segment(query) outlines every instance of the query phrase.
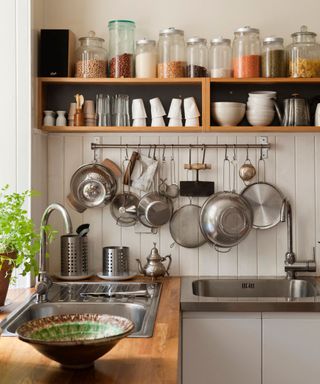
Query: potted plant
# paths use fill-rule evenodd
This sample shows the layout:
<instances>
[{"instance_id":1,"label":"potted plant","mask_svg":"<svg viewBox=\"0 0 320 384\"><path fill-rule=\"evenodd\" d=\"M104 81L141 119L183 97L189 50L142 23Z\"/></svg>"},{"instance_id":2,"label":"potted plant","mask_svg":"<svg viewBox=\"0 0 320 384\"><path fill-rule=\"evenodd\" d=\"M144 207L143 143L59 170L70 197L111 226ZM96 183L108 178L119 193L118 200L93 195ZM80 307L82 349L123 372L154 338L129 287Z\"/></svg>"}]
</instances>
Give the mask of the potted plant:
<instances>
[{"instance_id":1,"label":"potted plant","mask_svg":"<svg viewBox=\"0 0 320 384\"><path fill-rule=\"evenodd\" d=\"M35 231L35 227L24 206L27 199L35 195L33 191L27 191L20 193L8 193L9 186L8 185L0 189L0 306L4 305L11 277L12 269L21 267L21 273L24 277L28 272L33 272L36 276L38 273L38 266L36 258L40 248L40 233ZM47 227L45 229L48 235L48 239L52 238L52 231Z\"/></svg>"}]
</instances>

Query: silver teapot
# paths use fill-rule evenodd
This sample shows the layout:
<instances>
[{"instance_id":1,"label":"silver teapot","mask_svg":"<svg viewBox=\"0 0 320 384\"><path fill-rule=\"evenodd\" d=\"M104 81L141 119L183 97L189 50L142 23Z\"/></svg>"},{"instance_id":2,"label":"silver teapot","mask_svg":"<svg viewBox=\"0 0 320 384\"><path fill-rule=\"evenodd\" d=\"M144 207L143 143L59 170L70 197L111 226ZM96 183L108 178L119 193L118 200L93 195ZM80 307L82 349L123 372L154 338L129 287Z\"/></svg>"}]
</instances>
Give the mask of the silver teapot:
<instances>
[{"instance_id":1,"label":"silver teapot","mask_svg":"<svg viewBox=\"0 0 320 384\"><path fill-rule=\"evenodd\" d=\"M141 262L138 258L136 260L138 264L138 269L140 273L153 278L159 277L163 276L167 274L169 277L169 272L168 272L172 261L171 256L172 255L166 255L168 256L161 257L156 247L156 243L152 243L154 244L154 246L151 250L150 254L147 258L147 262L145 266L143 268ZM167 258L169 261L166 269L162 262L166 260Z\"/></svg>"},{"instance_id":2,"label":"silver teapot","mask_svg":"<svg viewBox=\"0 0 320 384\"><path fill-rule=\"evenodd\" d=\"M282 114L279 107L276 102L274 102L276 111L282 126L310 126L310 114L308 101L297 94L292 94L291 97L284 100L284 113Z\"/></svg>"}]
</instances>

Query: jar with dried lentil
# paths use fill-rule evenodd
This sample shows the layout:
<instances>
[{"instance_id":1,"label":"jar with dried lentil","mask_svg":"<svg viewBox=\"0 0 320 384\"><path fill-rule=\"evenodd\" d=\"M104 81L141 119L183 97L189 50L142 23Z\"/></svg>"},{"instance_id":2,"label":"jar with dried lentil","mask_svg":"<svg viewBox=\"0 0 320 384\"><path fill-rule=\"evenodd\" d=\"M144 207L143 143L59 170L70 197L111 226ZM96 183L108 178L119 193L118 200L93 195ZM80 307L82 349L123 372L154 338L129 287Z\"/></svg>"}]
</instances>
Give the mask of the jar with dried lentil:
<instances>
[{"instance_id":1,"label":"jar with dried lentil","mask_svg":"<svg viewBox=\"0 0 320 384\"><path fill-rule=\"evenodd\" d=\"M316 41L316 33L308 31L308 29L306 26L302 26L299 32L294 32L291 36L293 40L292 44L288 46L289 66L289 76L296 78L303 78L320 77L320 45Z\"/></svg>"},{"instance_id":2,"label":"jar with dried lentil","mask_svg":"<svg viewBox=\"0 0 320 384\"><path fill-rule=\"evenodd\" d=\"M283 44L283 38L271 36L272 37L266 37L263 41L262 53L261 60L261 71L262 77L270 78L279 77L283 77L287 76L287 66L286 51Z\"/></svg>"},{"instance_id":3,"label":"jar with dried lentil","mask_svg":"<svg viewBox=\"0 0 320 384\"><path fill-rule=\"evenodd\" d=\"M208 56L207 41L206 39L197 37L193 37L187 40L187 68L186 73L187 77L193 78L198 77L206 77L207 75Z\"/></svg>"},{"instance_id":4,"label":"jar with dried lentil","mask_svg":"<svg viewBox=\"0 0 320 384\"><path fill-rule=\"evenodd\" d=\"M113 20L108 23L109 33L109 75L111 78L130 77L134 77L134 57L135 35L135 22L128 20Z\"/></svg>"},{"instance_id":5,"label":"jar with dried lentil","mask_svg":"<svg viewBox=\"0 0 320 384\"><path fill-rule=\"evenodd\" d=\"M76 61L75 76L82 78L101 78L107 76L107 52L102 46L104 39L95 36L95 32L90 31L87 37L83 37L79 38L80 46L76 52Z\"/></svg>"},{"instance_id":6,"label":"jar with dried lentil","mask_svg":"<svg viewBox=\"0 0 320 384\"><path fill-rule=\"evenodd\" d=\"M185 77L186 73L185 46L184 36L184 32L180 30L171 27L160 31L159 35L158 50L158 55L159 59L158 66L158 78L176 78Z\"/></svg>"},{"instance_id":7,"label":"jar with dried lentil","mask_svg":"<svg viewBox=\"0 0 320 384\"><path fill-rule=\"evenodd\" d=\"M213 78L224 78L233 77L232 56L231 40L222 37L218 37L212 39L210 43L209 62L209 66L210 76Z\"/></svg>"},{"instance_id":8,"label":"jar with dried lentil","mask_svg":"<svg viewBox=\"0 0 320 384\"><path fill-rule=\"evenodd\" d=\"M233 48L233 62L234 78L245 78L260 77L260 72L261 50L260 43L259 30L257 29L246 26L236 30L234 33Z\"/></svg>"}]
</instances>

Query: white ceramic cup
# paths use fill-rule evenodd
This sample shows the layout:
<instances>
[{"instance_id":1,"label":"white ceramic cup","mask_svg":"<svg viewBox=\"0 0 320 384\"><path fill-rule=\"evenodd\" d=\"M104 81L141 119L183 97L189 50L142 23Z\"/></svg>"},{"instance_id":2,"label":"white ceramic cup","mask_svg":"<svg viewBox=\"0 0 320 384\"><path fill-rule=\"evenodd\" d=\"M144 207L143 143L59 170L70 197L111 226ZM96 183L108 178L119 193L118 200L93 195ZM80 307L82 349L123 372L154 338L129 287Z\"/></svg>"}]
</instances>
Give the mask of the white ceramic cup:
<instances>
[{"instance_id":1,"label":"white ceramic cup","mask_svg":"<svg viewBox=\"0 0 320 384\"><path fill-rule=\"evenodd\" d=\"M195 100L194 97L189 97L184 99L184 114L186 119L190 119L199 117L200 115L200 113Z\"/></svg>"},{"instance_id":2,"label":"white ceramic cup","mask_svg":"<svg viewBox=\"0 0 320 384\"><path fill-rule=\"evenodd\" d=\"M139 98L140 99L133 99L132 102L132 118L135 119L145 119L147 116L144 104L143 99Z\"/></svg>"},{"instance_id":3,"label":"white ceramic cup","mask_svg":"<svg viewBox=\"0 0 320 384\"><path fill-rule=\"evenodd\" d=\"M156 98L150 99L151 113L151 117L154 118L158 117L162 117L166 115L165 111L160 99L157 96Z\"/></svg>"},{"instance_id":4,"label":"white ceramic cup","mask_svg":"<svg viewBox=\"0 0 320 384\"><path fill-rule=\"evenodd\" d=\"M170 118L168 126L180 126L184 125L182 123L182 119L180 118Z\"/></svg>"},{"instance_id":5,"label":"white ceramic cup","mask_svg":"<svg viewBox=\"0 0 320 384\"><path fill-rule=\"evenodd\" d=\"M132 126L146 126L146 118L134 118L133 121Z\"/></svg>"},{"instance_id":6,"label":"white ceramic cup","mask_svg":"<svg viewBox=\"0 0 320 384\"><path fill-rule=\"evenodd\" d=\"M182 100L177 98L173 98L171 102L168 114L169 119L170 118L174 118L181 119L182 117L181 108L182 104Z\"/></svg>"},{"instance_id":7,"label":"white ceramic cup","mask_svg":"<svg viewBox=\"0 0 320 384\"><path fill-rule=\"evenodd\" d=\"M195 126L196 127L200 126L199 117L195 117L197 118L193 118L187 119L185 121L185 126L187 127L191 127Z\"/></svg>"},{"instance_id":8,"label":"white ceramic cup","mask_svg":"<svg viewBox=\"0 0 320 384\"><path fill-rule=\"evenodd\" d=\"M156 127L165 126L165 122L163 117L154 117L156 118L152 118L151 126Z\"/></svg>"}]
</instances>

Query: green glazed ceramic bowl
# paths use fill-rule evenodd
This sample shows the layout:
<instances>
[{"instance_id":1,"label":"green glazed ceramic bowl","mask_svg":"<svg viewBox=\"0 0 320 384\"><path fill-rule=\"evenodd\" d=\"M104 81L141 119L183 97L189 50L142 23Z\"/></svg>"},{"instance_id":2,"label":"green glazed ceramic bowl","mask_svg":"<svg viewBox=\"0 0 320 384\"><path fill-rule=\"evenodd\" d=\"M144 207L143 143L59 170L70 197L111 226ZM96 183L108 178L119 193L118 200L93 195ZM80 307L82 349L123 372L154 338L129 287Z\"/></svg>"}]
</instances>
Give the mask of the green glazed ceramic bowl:
<instances>
[{"instance_id":1,"label":"green glazed ceramic bowl","mask_svg":"<svg viewBox=\"0 0 320 384\"><path fill-rule=\"evenodd\" d=\"M119 340L129 335L134 329L134 325L132 321L122 317L106 315L92 314L68 314L47 317L27 322L17 329L17 334L22 341L29 343L45 356L58 362L65 367L78 369L92 366L94 361L109 351L117 344Z\"/></svg>"}]
</instances>

